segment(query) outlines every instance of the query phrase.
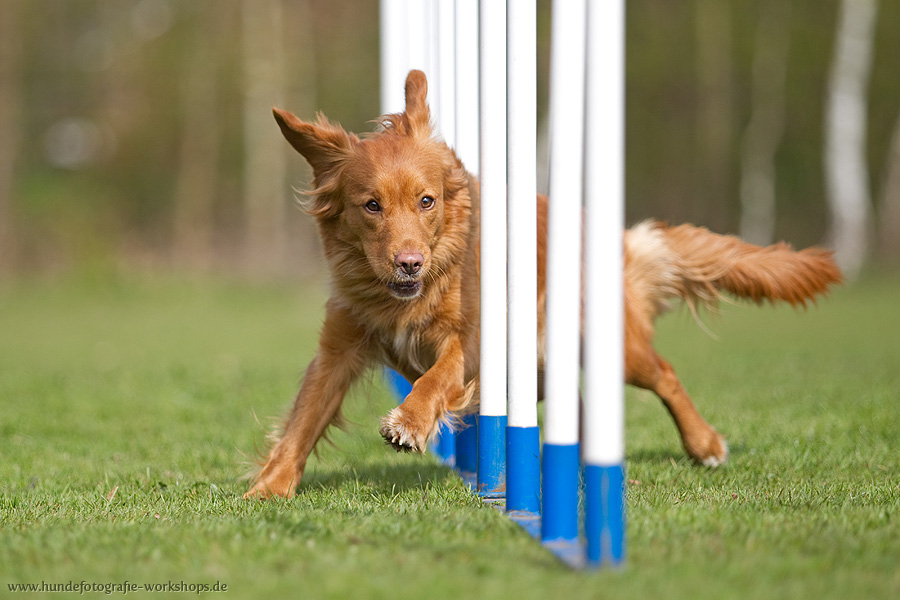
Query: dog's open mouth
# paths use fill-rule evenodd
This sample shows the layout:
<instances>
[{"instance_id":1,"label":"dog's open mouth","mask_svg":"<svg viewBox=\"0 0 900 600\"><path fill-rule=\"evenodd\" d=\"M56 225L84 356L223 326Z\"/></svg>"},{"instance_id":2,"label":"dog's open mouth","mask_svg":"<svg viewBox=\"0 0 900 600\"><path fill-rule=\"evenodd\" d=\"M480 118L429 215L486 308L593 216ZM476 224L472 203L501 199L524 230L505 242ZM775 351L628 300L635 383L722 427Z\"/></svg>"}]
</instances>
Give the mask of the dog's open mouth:
<instances>
[{"instance_id":1,"label":"dog's open mouth","mask_svg":"<svg viewBox=\"0 0 900 600\"><path fill-rule=\"evenodd\" d=\"M421 292L422 286L422 282L421 278L416 280L402 281L394 281L388 282L387 286L393 296L402 299L410 299L415 297Z\"/></svg>"}]
</instances>

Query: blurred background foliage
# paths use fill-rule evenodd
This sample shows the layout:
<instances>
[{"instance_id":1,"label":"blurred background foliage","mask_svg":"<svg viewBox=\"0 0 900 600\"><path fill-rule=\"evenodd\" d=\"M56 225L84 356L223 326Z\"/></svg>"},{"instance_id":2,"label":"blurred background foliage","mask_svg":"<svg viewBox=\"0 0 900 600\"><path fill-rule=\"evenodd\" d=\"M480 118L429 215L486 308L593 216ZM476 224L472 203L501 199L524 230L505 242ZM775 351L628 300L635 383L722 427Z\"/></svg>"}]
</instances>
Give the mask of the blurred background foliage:
<instances>
[{"instance_id":1,"label":"blurred background foliage","mask_svg":"<svg viewBox=\"0 0 900 600\"><path fill-rule=\"evenodd\" d=\"M316 276L322 269L313 225L296 207L294 190L306 187L308 169L281 138L268 110L274 103L308 119L320 110L349 130L368 131L379 112L378 0L1 0L0 5L0 270L8 277L31 272L56 273L79 269L168 269L258 276ZM771 236L801 246L828 242L830 224L824 159L826 108L841 7L839 0L627 0L627 222L650 217L676 222L689 221L723 232L740 232L742 183L752 165L752 121L762 97L774 108L757 123L758 147L769 149L775 206ZM898 263L900 223L891 223L891 173L899 170L900 138L900 0L883 0L877 4L866 102L865 175L871 187L868 262ZM539 123L543 131L549 48L549 1L539 1Z\"/></svg>"}]
</instances>

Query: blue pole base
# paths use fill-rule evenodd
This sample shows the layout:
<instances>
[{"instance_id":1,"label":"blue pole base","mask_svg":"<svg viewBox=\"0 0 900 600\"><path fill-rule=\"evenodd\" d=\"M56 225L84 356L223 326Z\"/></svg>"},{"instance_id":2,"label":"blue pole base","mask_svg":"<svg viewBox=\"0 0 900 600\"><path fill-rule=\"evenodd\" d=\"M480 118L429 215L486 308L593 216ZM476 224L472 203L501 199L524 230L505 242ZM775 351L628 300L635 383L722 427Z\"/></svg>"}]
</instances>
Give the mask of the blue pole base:
<instances>
[{"instance_id":1,"label":"blue pole base","mask_svg":"<svg viewBox=\"0 0 900 600\"><path fill-rule=\"evenodd\" d=\"M546 544L577 543L579 535L579 520L578 516L580 457L579 444L565 445L549 444L545 443L543 450L542 473L542 541Z\"/></svg>"},{"instance_id":2,"label":"blue pole base","mask_svg":"<svg viewBox=\"0 0 900 600\"><path fill-rule=\"evenodd\" d=\"M507 422L507 416L492 416L478 415L478 456L477 493L484 498L503 498L506 494L506 454L505 433Z\"/></svg>"},{"instance_id":3,"label":"blue pole base","mask_svg":"<svg viewBox=\"0 0 900 600\"><path fill-rule=\"evenodd\" d=\"M438 432L434 437L430 445L431 452L437 456L441 463L451 468L456 468L456 432L445 426L441 426Z\"/></svg>"},{"instance_id":4,"label":"blue pole base","mask_svg":"<svg viewBox=\"0 0 900 600\"><path fill-rule=\"evenodd\" d=\"M473 413L462 417L462 428L456 432L456 468L461 478L474 491L477 486L477 475L478 463L477 454L478 450L477 421L477 415Z\"/></svg>"},{"instance_id":5,"label":"blue pole base","mask_svg":"<svg viewBox=\"0 0 900 600\"><path fill-rule=\"evenodd\" d=\"M587 538L587 560L589 566L621 565L624 556L625 523L624 514L624 464L609 466L586 465L584 469L585 487L585 534Z\"/></svg>"},{"instance_id":6,"label":"blue pole base","mask_svg":"<svg viewBox=\"0 0 900 600\"><path fill-rule=\"evenodd\" d=\"M519 427L507 426L506 431L507 484L506 504L508 512L524 518L530 515L540 516L541 507L540 492L541 473L540 468L540 427Z\"/></svg>"},{"instance_id":7,"label":"blue pole base","mask_svg":"<svg viewBox=\"0 0 900 600\"><path fill-rule=\"evenodd\" d=\"M509 518L523 529L533 538L541 540L541 516L538 514L527 512L515 511L506 513Z\"/></svg>"},{"instance_id":8,"label":"blue pole base","mask_svg":"<svg viewBox=\"0 0 900 600\"><path fill-rule=\"evenodd\" d=\"M386 368L384 370L385 378L388 386L398 400L398 403L402 403L405 398L412 391L412 384L405 379L402 375L392 369Z\"/></svg>"}]
</instances>

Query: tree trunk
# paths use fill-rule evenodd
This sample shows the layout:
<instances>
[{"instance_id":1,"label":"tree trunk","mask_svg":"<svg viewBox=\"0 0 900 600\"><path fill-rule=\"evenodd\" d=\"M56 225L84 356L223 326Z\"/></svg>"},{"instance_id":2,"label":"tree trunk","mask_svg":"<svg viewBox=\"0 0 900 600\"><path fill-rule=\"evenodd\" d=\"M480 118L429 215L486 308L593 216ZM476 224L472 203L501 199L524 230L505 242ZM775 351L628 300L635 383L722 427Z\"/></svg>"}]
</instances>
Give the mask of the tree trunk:
<instances>
[{"instance_id":1,"label":"tree trunk","mask_svg":"<svg viewBox=\"0 0 900 600\"><path fill-rule=\"evenodd\" d=\"M0 133L0 214L0 272L12 267L15 261L15 209L13 199L15 184L15 172L16 160L21 134L21 68L23 49L21 35L20 3L16 0L3 0L0 4Z\"/></svg>"},{"instance_id":2,"label":"tree trunk","mask_svg":"<svg viewBox=\"0 0 900 600\"><path fill-rule=\"evenodd\" d=\"M842 0L834 55L831 69L826 113L825 136L825 158L826 190L831 216L830 243L834 246L836 259L848 280L855 279L866 260L871 223L871 199L866 156L867 89L871 67L875 17L877 12L877 0Z\"/></svg>"},{"instance_id":3,"label":"tree trunk","mask_svg":"<svg viewBox=\"0 0 900 600\"><path fill-rule=\"evenodd\" d=\"M285 265L286 246L285 214L287 205L286 158L283 139L273 131L271 111L272 105L283 103L285 82L285 66L283 9L281 0L243 0L242 22L243 30L244 127L245 168L244 175L244 203L246 211L246 256L249 261L248 266L255 272L280 272Z\"/></svg>"},{"instance_id":4,"label":"tree trunk","mask_svg":"<svg viewBox=\"0 0 900 600\"><path fill-rule=\"evenodd\" d=\"M209 18L199 19L181 83L181 91L183 123L178 174L176 178L174 197L174 253L178 263L201 269L210 269L214 257L215 205L218 178L217 174L220 140L220 126L217 78L219 47L218 38L223 34L225 9L209 12Z\"/></svg>"},{"instance_id":5,"label":"tree trunk","mask_svg":"<svg viewBox=\"0 0 900 600\"><path fill-rule=\"evenodd\" d=\"M286 78L285 107L297 114L311 116L318 107L317 68L318 61L316 54L317 42L313 11L309 0L293 0L284 4L284 21L290 33L286 38L285 53L290 59L290 69ZM318 272L320 265L319 261L289 260L293 257L319 256L319 241L314 222L296 206L288 205L285 226L288 231L286 252L292 274L305 275ZM282 151L286 157L287 175L285 190L290 190L287 184L292 184L297 190L304 189L312 179L312 170L288 143L281 143ZM281 142L281 135L272 121L269 130L277 141Z\"/></svg>"},{"instance_id":6,"label":"tree trunk","mask_svg":"<svg viewBox=\"0 0 900 600\"><path fill-rule=\"evenodd\" d=\"M767 245L773 242L776 214L776 187L775 154L783 135L785 114L785 84L790 41L790 25L791 5L789 0L768 0L759 4L760 13L757 24L754 61L752 71L752 114L742 140L740 195L741 205L740 236L753 244Z\"/></svg>"},{"instance_id":7,"label":"tree trunk","mask_svg":"<svg viewBox=\"0 0 900 600\"><path fill-rule=\"evenodd\" d=\"M719 0L697 0L695 4L695 26L697 45L697 66L699 82L697 129L699 138L698 161L702 193L697 195L696 202L700 203L695 212L707 215L705 224L719 230L730 228L728 216L729 210L727 200L731 195L732 175L731 166L734 110L732 32L730 3Z\"/></svg>"},{"instance_id":8,"label":"tree trunk","mask_svg":"<svg viewBox=\"0 0 900 600\"><path fill-rule=\"evenodd\" d=\"M891 146L887 161L878 214L879 218L879 251L882 259L888 261L897 261L900 256L900 116L898 116L893 132Z\"/></svg>"}]
</instances>

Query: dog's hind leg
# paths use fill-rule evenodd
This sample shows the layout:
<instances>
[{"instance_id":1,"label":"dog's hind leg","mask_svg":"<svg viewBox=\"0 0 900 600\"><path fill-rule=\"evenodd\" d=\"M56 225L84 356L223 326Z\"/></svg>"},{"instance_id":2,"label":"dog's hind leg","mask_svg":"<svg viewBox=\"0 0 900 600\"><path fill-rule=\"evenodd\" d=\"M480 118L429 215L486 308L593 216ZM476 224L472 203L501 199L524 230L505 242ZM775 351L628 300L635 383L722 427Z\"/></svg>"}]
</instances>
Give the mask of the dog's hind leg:
<instances>
[{"instance_id":1,"label":"dog's hind leg","mask_svg":"<svg viewBox=\"0 0 900 600\"><path fill-rule=\"evenodd\" d=\"M706 466L715 467L725 462L728 457L728 449L723 437L702 418L678 379L669 363L657 355L658 367L656 380L651 388L661 399L673 418L680 433L685 450L695 461Z\"/></svg>"},{"instance_id":2,"label":"dog's hind leg","mask_svg":"<svg viewBox=\"0 0 900 600\"><path fill-rule=\"evenodd\" d=\"M656 353L647 337L633 331L628 332L626 346L626 383L653 391L663 402L673 419L680 433L684 449L693 460L700 464L713 467L724 463L728 456L728 450L724 438L711 426L707 423L699 413L678 379L671 365Z\"/></svg>"}]
</instances>

